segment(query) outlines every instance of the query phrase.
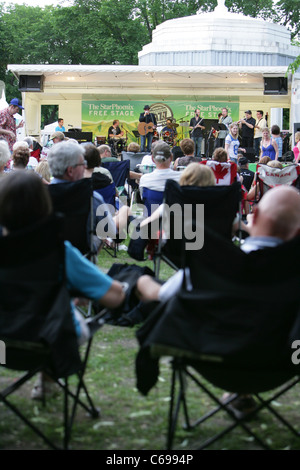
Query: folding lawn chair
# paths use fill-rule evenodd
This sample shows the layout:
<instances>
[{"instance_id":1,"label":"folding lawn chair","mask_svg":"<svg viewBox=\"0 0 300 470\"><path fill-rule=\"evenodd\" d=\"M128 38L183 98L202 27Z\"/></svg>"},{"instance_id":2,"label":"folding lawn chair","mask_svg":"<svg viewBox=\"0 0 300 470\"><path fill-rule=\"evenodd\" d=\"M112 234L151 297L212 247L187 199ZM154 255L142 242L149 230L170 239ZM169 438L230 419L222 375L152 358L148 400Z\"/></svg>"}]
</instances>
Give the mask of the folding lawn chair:
<instances>
[{"instance_id":1,"label":"folding lawn chair","mask_svg":"<svg viewBox=\"0 0 300 470\"><path fill-rule=\"evenodd\" d=\"M172 180L167 180L165 190L164 204L169 208L180 208L179 215L170 211L168 219L163 217L162 227L159 233L158 249L154 256L154 270L157 278L159 277L160 263L162 261L166 262L169 266L176 270L183 267L183 261L181 257L181 245L184 235L187 231L191 234L196 233L197 227L200 229L199 224L199 210L202 204L204 207L204 226L207 226L221 235L228 239L232 240L232 230L233 222L236 216L241 210L241 184L236 182L228 186L197 187L193 186L181 186L176 182ZM189 243L195 243L195 237L187 242ZM167 233L166 241L163 238L165 230Z\"/></svg>"},{"instance_id":2,"label":"folding lawn chair","mask_svg":"<svg viewBox=\"0 0 300 470\"><path fill-rule=\"evenodd\" d=\"M231 161L229 162L220 162L212 160L203 160L199 163L209 166L213 170L215 177L216 181L216 185L230 185L237 181L237 167L236 163Z\"/></svg>"},{"instance_id":3,"label":"folding lawn chair","mask_svg":"<svg viewBox=\"0 0 300 470\"><path fill-rule=\"evenodd\" d=\"M119 194L121 195L123 194L125 190L125 186L126 182L129 177L130 165L130 161L128 160L123 160L125 161L107 162L102 162L102 166L110 171L111 174L116 187L117 187ZM129 201L130 199L130 195L128 195L129 197Z\"/></svg>"},{"instance_id":4,"label":"folding lawn chair","mask_svg":"<svg viewBox=\"0 0 300 470\"><path fill-rule=\"evenodd\" d=\"M51 184L47 186L52 200L53 207L55 212L64 214L64 239L70 241L82 254L95 263L96 259L93 240L95 232L93 212L93 190L91 178L85 178L78 181L72 182L65 182L57 184Z\"/></svg>"},{"instance_id":5,"label":"folding lawn chair","mask_svg":"<svg viewBox=\"0 0 300 470\"><path fill-rule=\"evenodd\" d=\"M167 438L167 448L172 449L180 408L184 413L185 429L190 430L212 418L221 410L225 411L233 421L223 430L199 445L199 450L207 447L234 429L239 426L263 448L269 448L269 444L240 417L236 416L229 405L240 394L253 394L257 400L257 408L250 413L252 417L262 409L267 410L295 435L299 437L300 433L277 411L272 402L299 383L299 366L291 361L296 339L298 344L300 336L300 307L299 284L300 238L268 249L255 251L247 254L228 241L209 231L205 235L205 244L203 250L186 252L186 275L180 292L156 308L137 333L140 349L136 359L137 388L146 395L156 383L159 372L159 361L162 356L171 356L172 373ZM188 399L190 380L217 405L211 410L205 409L201 418L192 423L189 416ZM222 391L215 391L214 386L234 394L225 403L221 399ZM269 392L267 399L262 392Z\"/></svg>"},{"instance_id":6,"label":"folding lawn chair","mask_svg":"<svg viewBox=\"0 0 300 470\"><path fill-rule=\"evenodd\" d=\"M287 185L291 185L296 187L300 189L299 183L300 181L300 166L297 164L290 164L286 166L282 169L269 167L268 165L258 164L257 167L256 177L256 181L259 187L259 199L265 194L265 192L274 187L282 184Z\"/></svg>"},{"instance_id":7,"label":"folding lawn chair","mask_svg":"<svg viewBox=\"0 0 300 470\"><path fill-rule=\"evenodd\" d=\"M14 380L0 392L0 400L52 448L58 448L55 438L45 434L42 427L37 424L33 411L21 409L22 405L16 406L9 397L38 373L44 372L59 384L63 393L63 449L68 448L76 410L79 405L93 417L99 416L99 412L95 407L90 397L84 382L84 376L92 340L89 340L82 358L78 347L78 342L71 313L70 297L65 284L64 271L64 248L61 218L51 216L36 225L0 238L1 257L0 262L0 336L6 347L6 368L24 372L22 376ZM90 320L92 334L102 326L101 314ZM75 389L69 385L68 378L76 373L78 379Z\"/></svg>"}]
</instances>

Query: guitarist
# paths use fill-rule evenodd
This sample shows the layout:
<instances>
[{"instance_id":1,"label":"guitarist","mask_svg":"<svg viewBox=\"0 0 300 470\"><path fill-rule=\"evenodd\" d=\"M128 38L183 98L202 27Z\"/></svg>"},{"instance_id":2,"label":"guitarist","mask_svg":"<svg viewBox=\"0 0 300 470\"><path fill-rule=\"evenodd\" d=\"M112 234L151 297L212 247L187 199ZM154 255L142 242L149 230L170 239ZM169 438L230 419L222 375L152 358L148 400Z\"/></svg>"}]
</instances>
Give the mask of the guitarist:
<instances>
[{"instance_id":1,"label":"guitarist","mask_svg":"<svg viewBox=\"0 0 300 470\"><path fill-rule=\"evenodd\" d=\"M153 130L156 128L157 124L156 118L154 114L150 112L150 106L145 104L144 108L144 112L140 114L139 121L139 122L143 122L147 124L152 123L155 125L150 129L148 131L145 135L141 135L141 152L145 152L146 141L147 139L147 146L146 150L149 154L151 151L151 147L153 136Z\"/></svg>"},{"instance_id":2,"label":"guitarist","mask_svg":"<svg viewBox=\"0 0 300 470\"><path fill-rule=\"evenodd\" d=\"M201 148L203 136L202 132L205 128L204 122L203 118L200 117L200 110L196 108L195 113L195 117L193 117L190 121L190 130L191 128L190 136L193 141L194 141L195 147L195 151L194 156L199 158L200 156L201 158Z\"/></svg>"}]
</instances>

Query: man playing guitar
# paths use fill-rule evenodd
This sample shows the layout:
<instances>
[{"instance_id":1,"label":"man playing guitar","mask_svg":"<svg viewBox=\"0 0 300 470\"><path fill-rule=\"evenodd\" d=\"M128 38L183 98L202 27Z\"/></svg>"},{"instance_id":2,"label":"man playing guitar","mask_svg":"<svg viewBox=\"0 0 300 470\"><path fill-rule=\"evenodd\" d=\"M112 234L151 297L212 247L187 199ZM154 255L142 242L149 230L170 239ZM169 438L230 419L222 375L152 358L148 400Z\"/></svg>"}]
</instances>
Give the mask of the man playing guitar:
<instances>
[{"instance_id":1,"label":"man playing guitar","mask_svg":"<svg viewBox=\"0 0 300 470\"><path fill-rule=\"evenodd\" d=\"M139 121L142 125L140 123L139 127L143 127L144 132L140 132L141 140L141 152L145 152L146 141L147 139L147 145L146 150L149 154L151 151L151 147L153 136L153 132L155 128L156 130L157 123L155 115L152 113L150 113L150 106L145 104L144 108L144 112L140 114Z\"/></svg>"},{"instance_id":2,"label":"man playing guitar","mask_svg":"<svg viewBox=\"0 0 300 470\"><path fill-rule=\"evenodd\" d=\"M195 145L195 152L194 156L197 157L201 157L201 148L203 136L201 131L205 129L204 121L203 118L200 118L200 110L197 108L195 111L195 117L193 117L190 121L190 130L191 128L190 136L193 141L194 141Z\"/></svg>"}]
</instances>

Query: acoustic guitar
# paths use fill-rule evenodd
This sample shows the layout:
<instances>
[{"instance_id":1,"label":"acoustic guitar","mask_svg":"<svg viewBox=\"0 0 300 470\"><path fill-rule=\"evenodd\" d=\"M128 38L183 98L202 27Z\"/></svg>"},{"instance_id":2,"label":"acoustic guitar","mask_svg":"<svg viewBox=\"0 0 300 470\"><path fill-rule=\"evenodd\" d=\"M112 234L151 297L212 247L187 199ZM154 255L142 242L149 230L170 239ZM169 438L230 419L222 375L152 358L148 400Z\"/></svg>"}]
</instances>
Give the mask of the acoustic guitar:
<instances>
[{"instance_id":1,"label":"acoustic guitar","mask_svg":"<svg viewBox=\"0 0 300 470\"><path fill-rule=\"evenodd\" d=\"M143 122L139 122L138 127L138 131L141 136L143 136L150 132L153 132L154 130L154 123L152 122L147 123Z\"/></svg>"}]
</instances>

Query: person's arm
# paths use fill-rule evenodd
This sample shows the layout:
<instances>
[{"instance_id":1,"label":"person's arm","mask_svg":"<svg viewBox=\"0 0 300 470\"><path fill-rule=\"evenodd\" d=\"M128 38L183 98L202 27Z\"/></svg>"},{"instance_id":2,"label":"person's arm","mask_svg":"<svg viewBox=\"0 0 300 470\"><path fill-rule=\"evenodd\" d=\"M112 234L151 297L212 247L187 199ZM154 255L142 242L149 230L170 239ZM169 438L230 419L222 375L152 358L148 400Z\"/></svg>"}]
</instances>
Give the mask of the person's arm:
<instances>
[{"instance_id":1,"label":"person's arm","mask_svg":"<svg viewBox=\"0 0 300 470\"><path fill-rule=\"evenodd\" d=\"M174 165L173 170L176 171L177 170L178 162L179 158L177 158L174 163Z\"/></svg>"},{"instance_id":2,"label":"person's arm","mask_svg":"<svg viewBox=\"0 0 300 470\"><path fill-rule=\"evenodd\" d=\"M115 308L121 305L122 303L125 299L125 295L122 284L119 282L114 280L111 285L111 286L105 294L98 300L101 305L108 308Z\"/></svg>"},{"instance_id":3,"label":"person's arm","mask_svg":"<svg viewBox=\"0 0 300 470\"><path fill-rule=\"evenodd\" d=\"M225 151L228 153L230 145L228 142L227 143L225 139Z\"/></svg>"},{"instance_id":4,"label":"person's arm","mask_svg":"<svg viewBox=\"0 0 300 470\"><path fill-rule=\"evenodd\" d=\"M275 139L272 139L272 144L275 150L275 160L278 160L279 151L277 141L276 143Z\"/></svg>"}]
</instances>

